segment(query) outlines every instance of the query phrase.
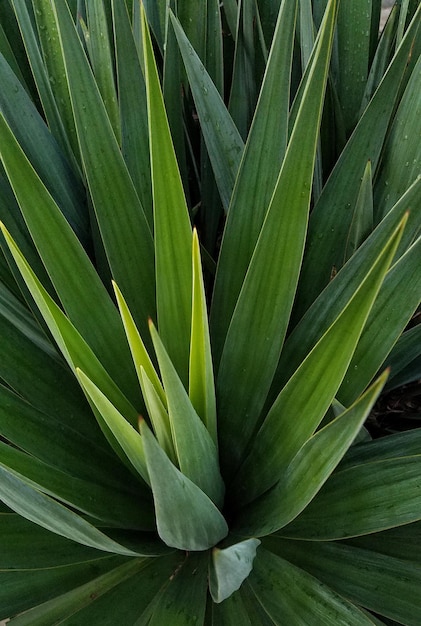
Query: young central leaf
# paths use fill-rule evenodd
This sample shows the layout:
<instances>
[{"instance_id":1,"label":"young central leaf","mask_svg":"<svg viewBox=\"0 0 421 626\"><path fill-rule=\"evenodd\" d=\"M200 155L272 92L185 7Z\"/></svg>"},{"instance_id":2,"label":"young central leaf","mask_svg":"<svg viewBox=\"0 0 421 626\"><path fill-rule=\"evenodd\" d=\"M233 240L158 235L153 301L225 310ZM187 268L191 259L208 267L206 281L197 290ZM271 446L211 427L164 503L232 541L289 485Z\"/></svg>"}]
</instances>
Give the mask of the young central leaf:
<instances>
[{"instance_id":1,"label":"young central leaf","mask_svg":"<svg viewBox=\"0 0 421 626\"><path fill-rule=\"evenodd\" d=\"M225 520L220 512L204 492L173 465L159 445L143 419L139 423L154 500L158 533L161 538L168 546L187 551L203 551L215 545L228 534L228 527Z\"/></svg>"}]
</instances>

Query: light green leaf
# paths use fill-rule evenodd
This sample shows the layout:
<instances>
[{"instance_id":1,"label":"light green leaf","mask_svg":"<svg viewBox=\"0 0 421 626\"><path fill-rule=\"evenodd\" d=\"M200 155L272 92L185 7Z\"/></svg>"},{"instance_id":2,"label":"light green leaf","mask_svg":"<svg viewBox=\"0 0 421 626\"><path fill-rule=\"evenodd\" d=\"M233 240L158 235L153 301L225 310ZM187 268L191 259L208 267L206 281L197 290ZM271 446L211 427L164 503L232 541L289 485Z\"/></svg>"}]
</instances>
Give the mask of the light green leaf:
<instances>
[{"instance_id":1,"label":"light green leaf","mask_svg":"<svg viewBox=\"0 0 421 626\"><path fill-rule=\"evenodd\" d=\"M224 486L219 470L217 448L205 426L196 412L155 328L151 322L151 333L160 368L167 400L168 411L173 441L179 467L183 474L191 480L218 505L222 504L224 493Z\"/></svg>"},{"instance_id":2,"label":"light green leaf","mask_svg":"<svg viewBox=\"0 0 421 626\"><path fill-rule=\"evenodd\" d=\"M173 443L169 418L167 410L157 392L155 387L147 375L142 366L141 368L141 380L142 390L148 412L153 428L156 437L161 447L166 453L173 463L177 465L177 459Z\"/></svg>"},{"instance_id":3,"label":"light green leaf","mask_svg":"<svg viewBox=\"0 0 421 626\"><path fill-rule=\"evenodd\" d=\"M388 372L385 372L377 382L356 402L338 417L307 440L290 463L277 484L266 494L240 512L238 522L242 534L252 533L258 535L274 532L292 520L303 510L319 491L354 440L368 415L384 385Z\"/></svg>"},{"instance_id":4,"label":"light green leaf","mask_svg":"<svg viewBox=\"0 0 421 626\"><path fill-rule=\"evenodd\" d=\"M376 532L397 526L421 520L421 498L419 487L419 475L421 468L421 455L401 457L355 465L333 473L322 489L300 516L281 531L284 537L296 537L310 539L338 539Z\"/></svg>"},{"instance_id":5,"label":"light green leaf","mask_svg":"<svg viewBox=\"0 0 421 626\"><path fill-rule=\"evenodd\" d=\"M119 544L111 539L77 514L32 487L25 481L9 471L4 465L0 463L0 497L3 502L18 514L50 531L77 542L107 552L129 556L141 556L135 552Z\"/></svg>"},{"instance_id":6,"label":"light green leaf","mask_svg":"<svg viewBox=\"0 0 421 626\"><path fill-rule=\"evenodd\" d=\"M313 434L329 407L347 370L350 361L390 263L394 256L405 221L405 217L379 255L371 270L334 322L322 337L279 394L254 440L249 453L236 479L237 488L241 485L247 486L247 492L243 495L249 501L275 484L303 444Z\"/></svg>"},{"instance_id":7,"label":"light green leaf","mask_svg":"<svg viewBox=\"0 0 421 626\"><path fill-rule=\"evenodd\" d=\"M367 549L360 549L337 542L287 541L273 537L264 541L267 547L311 574L346 598L381 615L395 619L400 623L417 626L421 617L421 609L418 592L421 582L419 563L406 562L399 558L393 558L379 553L367 537Z\"/></svg>"},{"instance_id":8,"label":"light green leaf","mask_svg":"<svg viewBox=\"0 0 421 626\"><path fill-rule=\"evenodd\" d=\"M159 81L154 54L144 12L142 21L144 50L146 90L147 96L152 179L156 273L156 293L159 330L168 348L169 354L184 384L188 382L188 368L191 325L191 301L192 270L191 263L192 232L181 179L173 146Z\"/></svg>"},{"instance_id":9,"label":"light green leaf","mask_svg":"<svg viewBox=\"0 0 421 626\"><path fill-rule=\"evenodd\" d=\"M217 89L201 61L186 37L178 21L170 14L171 21L174 29L183 59L199 118L201 122L201 128L212 165L216 181L224 208L228 209L244 145L240 135Z\"/></svg>"},{"instance_id":10,"label":"light green leaf","mask_svg":"<svg viewBox=\"0 0 421 626\"><path fill-rule=\"evenodd\" d=\"M100 94L66 4L59 0L52 1L57 28L60 51L64 58L65 68L85 174L104 246L113 277L118 284L127 301L133 316L141 332L146 337L147 318L155 313L155 287L153 241L148 222L120 150Z\"/></svg>"},{"instance_id":11,"label":"light green leaf","mask_svg":"<svg viewBox=\"0 0 421 626\"><path fill-rule=\"evenodd\" d=\"M296 9L296 2L287 1L282 3L272 46L256 110L236 180L222 240L212 301L211 323L214 361L218 364L229 325L271 198L285 153L287 143L290 79Z\"/></svg>"},{"instance_id":12,"label":"light green leaf","mask_svg":"<svg viewBox=\"0 0 421 626\"><path fill-rule=\"evenodd\" d=\"M86 375L81 369L77 368L76 372L82 386L94 404L130 462L134 468L147 484L150 484L143 447L142 440L139 434L133 427L121 414L110 401Z\"/></svg>"},{"instance_id":13,"label":"light green leaf","mask_svg":"<svg viewBox=\"0 0 421 626\"><path fill-rule=\"evenodd\" d=\"M212 358L208 323L207 308L201 262L199 242L196 229L193 233L193 273L191 338L190 346L189 381L189 396L194 409L202 420L211 436L215 445L217 445L216 405Z\"/></svg>"},{"instance_id":14,"label":"light green leaf","mask_svg":"<svg viewBox=\"0 0 421 626\"><path fill-rule=\"evenodd\" d=\"M309 80L272 198L230 324L222 355L217 378L218 429L220 434L221 464L228 477L238 469L253 433L259 423L260 414L275 371L287 328L299 275L305 240L315 154L332 41L336 3L329 2ZM250 345L254 354L250 359Z\"/></svg>"},{"instance_id":15,"label":"light green leaf","mask_svg":"<svg viewBox=\"0 0 421 626\"><path fill-rule=\"evenodd\" d=\"M261 542L257 539L248 539L224 549L214 548L212 552L212 559L210 564L209 579L209 588L212 598L215 603L221 603L237 591L253 569L253 562L256 555L256 551Z\"/></svg>"},{"instance_id":16,"label":"light green leaf","mask_svg":"<svg viewBox=\"0 0 421 626\"><path fill-rule=\"evenodd\" d=\"M143 368L148 377L151 381L162 403L166 406L166 397L160 380L135 323L125 300L117 284L113 281L113 286L124 327L139 381L139 383L142 383L141 369Z\"/></svg>"},{"instance_id":17,"label":"light green leaf","mask_svg":"<svg viewBox=\"0 0 421 626\"><path fill-rule=\"evenodd\" d=\"M210 499L190 480L185 476L173 465L159 445L150 431L144 420L140 420L140 429L153 493L158 531L159 535L166 545L182 550L193 551L205 550L215 545L228 534L228 527L222 515Z\"/></svg>"},{"instance_id":18,"label":"light green leaf","mask_svg":"<svg viewBox=\"0 0 421 626\"><path fill-rule=\"evenodd\" d=\"M253 571L246 583L264 609L269 615L276 626L282 626L286 624L323 624L327 626L337 626L341 624L348 626L369 626L373 623L356 607L326 585L303 570L260 547L254 566Z\"/></svg>"}]
</instances>

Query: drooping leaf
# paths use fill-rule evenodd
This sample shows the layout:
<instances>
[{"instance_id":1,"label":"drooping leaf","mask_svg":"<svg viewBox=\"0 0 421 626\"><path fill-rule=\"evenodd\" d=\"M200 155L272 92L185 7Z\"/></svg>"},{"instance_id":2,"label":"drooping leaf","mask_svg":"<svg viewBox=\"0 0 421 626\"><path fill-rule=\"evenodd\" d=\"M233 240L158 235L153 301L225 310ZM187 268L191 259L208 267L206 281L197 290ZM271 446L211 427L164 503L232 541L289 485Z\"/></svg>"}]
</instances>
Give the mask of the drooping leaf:
<instances>
[{"instance_id":1,"label":"drooping leaf","mask_svg":"<svg viewBox=\"0 0 421 626\"><path fill-rule=\"evenodd\" d=\"M78 586L55 598L37 606L10 621L17 626L40 626L61 622L67 618L71 619L80 608L89 605L97 599L142 571L146 564L145 559L130 559L130 560L96 577L82 585Z\"/></svg>"},{"instance_id":2,"label":"drooping leaf","mask_svg":"<svg viewBox=\"0 0 421 626\"><path fill-rule=\"evenodd\" d=\"M124 563L127 557L107 556L106 558L98 559L92 562L83 562L64 566L33 571L0 571L0 619L6 619L17 614L22 613L43 602L72 590L76 587L82 585Z\"/></svg>"},{"instance_id":3,"label":"drooping leaf","mask_svg":"<svg viewBox=\"0 0 421 626\"><path fill-rule=\"evenodd\" d=\"M164 452L159 446L144 420L140 420L140 428L154 500L157 525L159 535L166 545L182 550L193 551L205 550L215 545L228 534L228 527L222 515L213 503L204 493L201 489L185 476L173 465Z\"/></svg>"},{"instance_id":4,"label":"drooping leaf","mask_svg":"<svg viewBox=\"0 0 421 626\"><path fill-rule=\"evenodd\" d=\"M122 492L118 494L113 493L114 489L100 485L93 481L72 476L48 464L38 460L0 441L0 462L8 471L22 479L39 491L55 498L83 514L88 515L110 525L116 525L122 528L134 528L140 530L154 530L154 521L150 502L143 499L139 491L138 502L134 501L132 494ZM109 507L109 501L113 501L113 506Z\"/></svg>"},{"instance_id":5,"label":"drooping leaf","mask_svg":"<svg viewBox=\"0 0 421 626\"><path fill-rule=\"evenodd\" d=\"M215 603L221 603L237 591L249 575L253 567L253 562L256 555L256 551L261 542L256 539L248 539L235 544L227 548L214 548L212 552L212 559L210 564L209 583L209 588L212 598Z\"/></svg>"},{"instance_id":6,"label":"drooping leaf","mask_svg":"<svg viewBox=\"0 0 421 626\"><path fill-rule=\"evenodd\" d=\"M1 547L0 568L3 572L9 570L15 571L24 570L54 569L61 566L92 561L103 558L105 554L101 552L52 533L38 525L33 523L14 513L0 513Z\"/></svg>"}]
</instances>

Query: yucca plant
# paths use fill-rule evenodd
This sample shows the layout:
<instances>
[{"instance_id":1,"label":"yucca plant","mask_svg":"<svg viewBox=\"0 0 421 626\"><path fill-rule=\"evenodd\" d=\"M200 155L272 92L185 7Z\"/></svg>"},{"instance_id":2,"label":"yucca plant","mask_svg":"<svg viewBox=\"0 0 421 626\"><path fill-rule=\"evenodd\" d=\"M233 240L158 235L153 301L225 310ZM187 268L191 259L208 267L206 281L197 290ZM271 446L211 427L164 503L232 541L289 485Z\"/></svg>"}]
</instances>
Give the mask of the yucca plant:
<instances>
[{"instance_id":1,"label":"yucca plant","mask_svg":"<svg viewBox=\"0 0 421 626\"><path fill-rule=\"evenodd\" d=\"M421 620L421 429L372 440L364 424L387 379L411 381L419 377L420 325L405 330L421 299L420 67L421 34L418 2L400 2L379 38L380 1L240 0L175 1L133 0L4 0L0 5L0 215L2 222L0 314L0 619L11 618L10 624L238 625L419 624Z\"/></svg>"}]
</instances>

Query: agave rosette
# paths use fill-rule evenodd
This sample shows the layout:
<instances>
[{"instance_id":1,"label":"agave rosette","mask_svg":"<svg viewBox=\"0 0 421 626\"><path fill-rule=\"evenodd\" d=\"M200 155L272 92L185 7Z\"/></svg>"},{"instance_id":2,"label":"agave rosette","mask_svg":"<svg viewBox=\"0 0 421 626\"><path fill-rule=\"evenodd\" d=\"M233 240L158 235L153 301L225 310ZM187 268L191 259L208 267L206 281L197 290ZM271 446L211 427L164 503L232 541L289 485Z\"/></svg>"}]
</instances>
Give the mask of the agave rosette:
<instances>
[{"instance_id":1,"label":"agave rosette","mask_svg":"<svg viewBox=\"0 0 421 626\"><path fill-rule=\"evenodd\" d=\"M421 299L419 157L420 9L407 2L394 12L377 42L379 1L352 23L348 5L329 0L323 13L309 2L230 2L177 3L40 0L11 0L0 10L0 121L2 246L0 308L2 340L0 374L0 616L16 624L189 624L220 625L420 623L420 429L372 441L364 425L392 369L392 381L416 379L420 352L418 327L404 331ZM223 96L231 42L222 42L222 18L233 42L229 98ZM346 42L363 37L351 55ZM299 41L300 60L293 51Z\"/></svg>"}]
</instances>

